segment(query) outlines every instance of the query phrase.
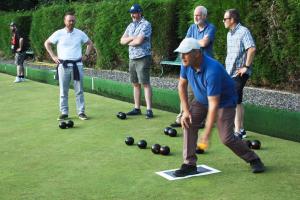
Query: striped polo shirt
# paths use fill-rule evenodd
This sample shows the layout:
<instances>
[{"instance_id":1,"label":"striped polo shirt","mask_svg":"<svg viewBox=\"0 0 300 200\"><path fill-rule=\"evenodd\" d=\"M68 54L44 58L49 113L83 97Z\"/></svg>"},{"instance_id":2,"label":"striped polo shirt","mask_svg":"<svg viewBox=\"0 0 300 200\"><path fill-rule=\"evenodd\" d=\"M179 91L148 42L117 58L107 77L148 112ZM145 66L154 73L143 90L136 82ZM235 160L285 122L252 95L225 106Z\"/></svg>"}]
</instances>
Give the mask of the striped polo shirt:
<instances>
[{"instance_id":1,"label":"striped polo shirt","mask_svg":"<svg viewBox=\"0 0 300 200\"><path fill-rule=\"evenodd\" d=\"M226 70L231 77L234 77L236 74L238 69L242 67L246 62L247 53L247 49L251 47L255 47L255 44L252 36L250 32L247 28L243 26L239 23L234 29L229 31L227 35L227 54L225 62L226 68ZM252 70L251 67L245 72L249 75L251 75Z\"/></svg>"}]
</instances>

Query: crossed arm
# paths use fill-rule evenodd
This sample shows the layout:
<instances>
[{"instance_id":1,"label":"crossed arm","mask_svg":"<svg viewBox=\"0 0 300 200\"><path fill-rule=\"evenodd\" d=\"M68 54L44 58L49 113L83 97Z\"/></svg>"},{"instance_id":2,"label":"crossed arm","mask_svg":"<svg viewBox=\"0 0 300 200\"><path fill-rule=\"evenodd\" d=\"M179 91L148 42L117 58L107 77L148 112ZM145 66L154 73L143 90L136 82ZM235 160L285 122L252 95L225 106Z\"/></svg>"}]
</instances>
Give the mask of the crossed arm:
<instances>
[{"instance_id":1,"label":"crossed arm","mask_svg":"<svg viewBox=\"0 0 300 200\"><path fill-rule=\"evenodd\" d=\"M126 33L124 33L120 40L120 42L122 45L137 46L143 43L144 39L144 36L141 35L137 36L130 36Z\"/></svg>"}]
</instances>

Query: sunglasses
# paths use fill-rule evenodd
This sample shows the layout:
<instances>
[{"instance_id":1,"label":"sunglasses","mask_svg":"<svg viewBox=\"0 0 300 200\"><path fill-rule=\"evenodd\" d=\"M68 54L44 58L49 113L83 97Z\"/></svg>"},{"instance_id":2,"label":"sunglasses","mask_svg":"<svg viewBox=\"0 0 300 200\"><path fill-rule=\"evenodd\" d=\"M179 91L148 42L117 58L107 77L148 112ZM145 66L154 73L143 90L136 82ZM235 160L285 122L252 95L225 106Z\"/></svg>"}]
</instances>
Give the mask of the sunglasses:
<instances>
[{"instance_id":1,"label":"sunglasses","mask_svg":"<svg viewBox=\"0 0 300 200\"><path fill-rule=\"evenodd\" d=\"M231 19L231 17L227 18L223 18L223 22L225 22L227 19Z\"/></svg>"}]
</instances>

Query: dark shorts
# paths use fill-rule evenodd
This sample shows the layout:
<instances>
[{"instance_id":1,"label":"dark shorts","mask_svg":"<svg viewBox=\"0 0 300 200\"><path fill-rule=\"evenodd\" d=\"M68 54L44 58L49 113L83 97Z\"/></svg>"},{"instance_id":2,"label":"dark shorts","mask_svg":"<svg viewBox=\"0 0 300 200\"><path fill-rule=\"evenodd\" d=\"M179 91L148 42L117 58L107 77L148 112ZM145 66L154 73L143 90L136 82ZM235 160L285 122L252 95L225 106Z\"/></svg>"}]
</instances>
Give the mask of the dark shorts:
<instances>
[{"instance_id":1,"label":"dark shorts","mask_svg":"<svg viewBox=\"0 0 300 200\"><path fill-rule=\"evenodd\" d=\"M150 72L151 60L151 56L147 56L137 59L130 59L129 62L129 69L130 79L131 83L148 84L150 84Z\"/></svg>"},{"instance_id":2,"label":"dark shorts","mask_svg":"<svg viewBox=\"0 0 300 200\"><path fill-rule=\"evenodd\" d=\"M247 74L245 74L242 76L233 77L233 79L235 82L235 86L236 92L238 96L237 104L241 104L243 99L243 88L245 87L246 83L249 78L249 75Z\"/></svg>"},{"instance_id":3,"label":"dark shorts","mask_svg":"<svg viewBox=\"0 0 300 200\"><path fill-rule=\"evenodd\" d=\"M18 52L16 53L15 54L15 64L18 65L23 66L23 64L25 59L26 53L24 52Z\"/></svg>"}]
</instances>

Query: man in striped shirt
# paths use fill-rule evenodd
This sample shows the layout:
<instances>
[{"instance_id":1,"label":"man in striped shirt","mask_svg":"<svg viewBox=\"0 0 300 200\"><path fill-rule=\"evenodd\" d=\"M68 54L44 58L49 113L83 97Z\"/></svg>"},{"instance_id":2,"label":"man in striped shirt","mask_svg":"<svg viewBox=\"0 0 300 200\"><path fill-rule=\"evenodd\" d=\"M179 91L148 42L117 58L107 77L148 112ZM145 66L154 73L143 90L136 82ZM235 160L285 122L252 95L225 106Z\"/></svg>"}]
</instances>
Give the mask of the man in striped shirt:
<instances>
[{"instance_id":1,"label":"man in striped shirt","mask_svg":"<svg viewBox=\"0 0 300 200\"><path fill-rule=\"evenodd\" d=\"M228 72L235 82L235 86L238 97L235 119L235 134L241 138L246 137L246 133L243 126L244 112L242 101L243 93L243 89L246 83L252 72L252 65L256 49L254 41L252 36L249 30L245 27L241 25L240 20L239 12L235 9L230 9L225 12L223 21L225 28L229 29L227 36L227 54L225 63L227 72Z\"/></svg>"}]
</instances>

